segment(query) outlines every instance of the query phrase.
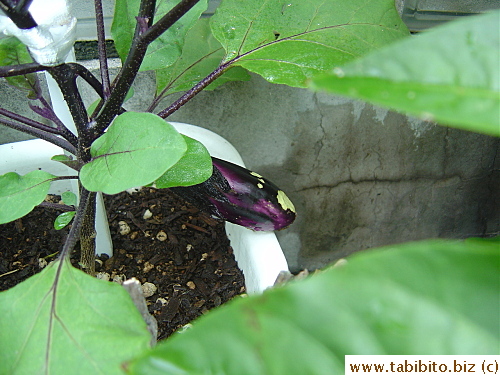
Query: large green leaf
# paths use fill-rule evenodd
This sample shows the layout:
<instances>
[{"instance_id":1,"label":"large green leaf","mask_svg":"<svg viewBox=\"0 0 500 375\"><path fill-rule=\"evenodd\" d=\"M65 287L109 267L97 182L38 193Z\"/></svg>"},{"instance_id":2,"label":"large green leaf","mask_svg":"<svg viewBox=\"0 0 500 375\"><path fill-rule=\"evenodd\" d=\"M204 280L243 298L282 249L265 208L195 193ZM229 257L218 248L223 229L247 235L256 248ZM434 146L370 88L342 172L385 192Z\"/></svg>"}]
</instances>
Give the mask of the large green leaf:
<instances>
[{"instance_id":1,"label":"large green leaf","mask_svg":"<svg viewBox=\"0 0 500 375\"><path fill-rule=\"evenodd\" d=\"M172 126L156 115L149 113L126 112L118 116L108 129L106 133L93 142L91 149L92 160L81 168L80 179L84 187L90 191L101 191L107 194L115 194L130 188L149 184L160 177L165 171L171 167L183 156L187 149L187 145L183 138Z\"/></svg>"},{"instance_id":2,"label":"large green leaf","mask_svg":"<svg viewBox=\"0 0 500 375\"><path fill-rule=\"evenodd\" d=\"M183 44L186 33L193 25L207 7L207 0L201 0L162 35L158 39L151 43L148 48L146 56L141 66L141 71L165 68L173 64L181 54ZM126 59L133 39L135 27L137 22L136 17L137 17L141 0L117 0L115 6L115 11L111 30L117 51L123 61ZM179 0L167 0L159 2L155 14L155 22L159 19L181 1Z\"/></svg>"},{"instance_id":3,"label":"large green leaf","mask_svg":"<svg viewBox=\"0 0 500 375\"><path fill-rule=\"evenodd\" d=\"M343 267L331 268L306 280L268 291L262 295L238 300L199 319L190 330L174 336L134 362L130 368L132 374L277 374L343 374L345 354L405 355L414 354L498 354L500 301L500 289L498 279L500 268L500 241L492 240L449 241L433 240L387 247L379 250L368 251L352 256Z\"/></svg>"},{"instance_id":4,"label":"large green leaf","mask_svg":"<svg viewBox=\"0 0 500 375\"><path fill-rule=\"evenodd\" d=\"M120 285L95 279L74 268L67 262L58 260L49 265L40 273L11 289L0 293L0 374L123 374L120 367L123 362L132 358L139 352L148 347L150 338L146 325L126 292Z\"/></svg>"},{"instance_id":5,"label":"large green leaf","mask_svg":"<svg viewBox=\"0 0 500 375\"><path fill-rule=\"evenodd\" d=\"M301 87L305 86L306 79L365 54L369 51L405 36L408 32L398 15L393 0L345 0L341 1L315 0L296 2L281 0L225 0L220 6L210 22L215 37L221 42L227 53L225 61L235 59L234 63L261 75L271 82Z\"/></svg>"},{"instance_id":6,"label":"large green leaf","mask_svg":"<svg viewBox=\"0 0 500 375\"><path fill-rule=\"evenodd\" d=\"M5 66L16 65L33 62L33 61L25 45L15 37L8 37L6 38L0 38L0 66ZM27 96L32 99L36 97L35 87L36 85L36 77L34 73L6 78L7 82L13 86L21 89L27 92Z\"/></svg>"},{"instance_id":7,"label":"large green leaf","mask_svg":"<svg viewBox=\"0 0 500 375\"><path fill-rule=\"evenodd\" d=\"M313 88L362 99L400 111L406 112L447 125L492 135L500 136L500 10L489 14L473 17L449 23L374 52L363 58L342 67L338 67L330 74L314 79Z\"/></svg>"},{"instance_id":8,"label":"large green leaf","mask_svg":"<svg viewBox=\"0 0 500 375\"><path fill-rule=\"evenodd\" d=\"M156 188L165 188L183 186L189 186L202 183L212 175L213 170L212 159L208 151L203 144L193 139L183 135L183 136L188 148L183 157L171 168L167 170L165 174L155 181Z\"/></svg>"},{"instance_id":9,"label":"large green leaf","mask_svg":"<svg viewBox=\"0 0 500 375\"><path fill-rule=\"evenodd\" d=\"M201 18L187 34L182 54L175 64L165 69L156 70L157 88L158 94L163 90L162 96L181 91L185 91L191 88L217 68L224 57L225 52L221 45L213 36L210 29L208 18ZM251 79L246 70L240 67L233 67L225 73L205 89L214 89L219 86L228 81L242 80L245 81Z\"/></svg>"},{"instance_id":10,"label":"large green leaf","mask_svg":"<svg viewBox=\"0 0 500 375\"><path fill-rule=\"evenodd\" d=\"M13 172L10 172L0 176L0 224L6 223L22 217L32 211L34 207L42 202L45 198L50 187L51 182L56 176L40 170L35 170L23 176Z\"/></svg>"}]
</instances>

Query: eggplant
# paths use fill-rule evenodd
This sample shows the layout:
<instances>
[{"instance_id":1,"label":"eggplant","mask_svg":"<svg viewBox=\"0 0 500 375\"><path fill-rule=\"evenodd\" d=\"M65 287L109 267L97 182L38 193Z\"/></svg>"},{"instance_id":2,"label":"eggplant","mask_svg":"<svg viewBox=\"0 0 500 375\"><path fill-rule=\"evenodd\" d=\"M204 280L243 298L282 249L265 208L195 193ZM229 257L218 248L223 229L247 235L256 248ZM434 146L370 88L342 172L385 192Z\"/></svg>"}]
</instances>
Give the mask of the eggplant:
<instances>
[{"instance_id":1,"label":"eggplant","mask_svg":"<svg viewBox=\"0 0 500 375\"><path fill-rule=\"evenodd\" d=\"M270 181L256 173L232 163L212 157L213 169L212 176L203 183L187 187L176 187L170 189L175 193L201 210L215 217L258 231L270 231L283 229L289 226L295 220L296 214L293 204L283 191Z\"/></svg>"}]
</instances>

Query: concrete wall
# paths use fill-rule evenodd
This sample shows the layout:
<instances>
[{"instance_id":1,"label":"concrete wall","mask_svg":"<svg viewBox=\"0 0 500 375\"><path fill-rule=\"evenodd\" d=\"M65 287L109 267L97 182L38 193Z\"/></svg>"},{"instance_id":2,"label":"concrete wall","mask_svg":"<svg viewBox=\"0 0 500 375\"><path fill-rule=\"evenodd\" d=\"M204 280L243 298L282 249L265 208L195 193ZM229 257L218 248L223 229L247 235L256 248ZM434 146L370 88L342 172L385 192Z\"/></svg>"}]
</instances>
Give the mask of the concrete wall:
<instances>
[{"instance_id":1,"label":"concrete wall","mask_svg":"<svg viewBox=\"0 0 500 375\"><path fill-rule=\"evenodd\" d=\"M299 215L297 221L291 228L277 234L293 269L316 268L355 251L381 245L433 237L463 237L498 232L500 228L499 167L498 163L499 139L430 124L360 102L324 94L316 94L309 91L270 84L255 76L251 82L231 84L214 92L203 93L173 116L172 120L189 122L214 130L236 145L249 167L270 178L287 192L295 204Z\"/></svg>"},{"instance_id":2,"label":"concrete wall","mask_svg":"<svg viewBox=\"0 0 500 375\"><path fill-rule=\"evenodd\" d=\"M500 229L499 162L499 139L430 124L363 103L329 95L268 83L256 75L251 81L230 83L212 92L203 92L169 119L202 126L221 134L237 147L250 168L266 176L287 192L296 205L298 218L291 228L278 233L292 270L321 267L325 264L355 251L391 243L435 237L464 237L498 233ZM135 96L126 104L129 110L145 110L153 94L153 77L145 72L135 86ZM29 113L27 106L5 85L0 87L1 104L22 113ZM0 144L26 138L0 127ZM94 99L89 90L85 89L87 103Z\"/></svg>"}]
</instances>

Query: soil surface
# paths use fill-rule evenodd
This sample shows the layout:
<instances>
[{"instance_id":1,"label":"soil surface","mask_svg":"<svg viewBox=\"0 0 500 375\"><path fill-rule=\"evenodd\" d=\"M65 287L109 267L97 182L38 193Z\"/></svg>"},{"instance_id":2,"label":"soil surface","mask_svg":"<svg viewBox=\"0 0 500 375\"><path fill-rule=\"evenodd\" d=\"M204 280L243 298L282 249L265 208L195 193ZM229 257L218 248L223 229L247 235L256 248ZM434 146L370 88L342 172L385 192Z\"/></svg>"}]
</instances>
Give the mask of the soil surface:
<instances>
[{"instance_id":1,"label":"soil surface","mask_svg":"<svg viewBox=\"0 0 500 375\"><path fill-rule=\"evenodd\" d=\"M158 340L163 339L198 316L244 292L244 278L235 261L222 221L215 220L182 200L166 189L157 190L146 188L135 194L123 193L105 198L114 249L114 257L100 256L96 264L96 271L100 272L99 277L120 282L131 277L137 278L142 284L153 283L156 289L147 299L150 313L158 320ZM36 208L30 214L11 223L0 225L0 291L14 286L42 269L49 262L56 258L67 234L67 228L58 231L53 228L54 220L60 212L48 209ZM72 256L73 264L78 265L79 249ZM152 287L148 284L143 287Z\"/></svg>"}]
</instances>

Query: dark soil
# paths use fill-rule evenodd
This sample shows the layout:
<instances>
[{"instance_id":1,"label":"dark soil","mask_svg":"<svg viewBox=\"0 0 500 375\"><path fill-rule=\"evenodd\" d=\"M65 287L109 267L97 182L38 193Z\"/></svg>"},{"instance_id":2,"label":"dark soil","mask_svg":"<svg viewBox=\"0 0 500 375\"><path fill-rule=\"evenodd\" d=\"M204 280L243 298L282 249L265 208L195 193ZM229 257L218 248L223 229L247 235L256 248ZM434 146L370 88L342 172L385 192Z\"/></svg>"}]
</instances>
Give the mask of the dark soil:
<instances>
[{"instance_id":1,"label":"dark soil","mask_svg":"<svg viewBox=\"0 0 500 375\"><path fill-rule=\"evenodd\" d=\"M212 219L178 198L171 191L147 188L135 194L124 193L105 197L114 248L114 257L101 256L96 263L96 271L101 272L101 277L119 280L135 277L142 283L153 283L157 288L156 292L147 299L150 313L158 320L158 339L163 339L198 316L244 292L244 278L237 266L225 232L223 222ZM53 227L54 218L61 212L36 207L30 214L11 223L0 225L0 291L11 287L40 271L45 259L49 262L57 257L57 252L61 249L67 230L56 231ZM128 234L119 234L119 221L125 221L131 230ZM78 264L79 257L78 248L72 258L74 265ZM145 219L144 215L148 209L152 215Z\"/></svg>"}]
</instances>

